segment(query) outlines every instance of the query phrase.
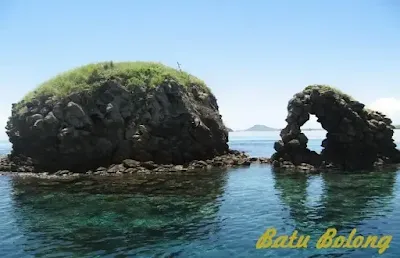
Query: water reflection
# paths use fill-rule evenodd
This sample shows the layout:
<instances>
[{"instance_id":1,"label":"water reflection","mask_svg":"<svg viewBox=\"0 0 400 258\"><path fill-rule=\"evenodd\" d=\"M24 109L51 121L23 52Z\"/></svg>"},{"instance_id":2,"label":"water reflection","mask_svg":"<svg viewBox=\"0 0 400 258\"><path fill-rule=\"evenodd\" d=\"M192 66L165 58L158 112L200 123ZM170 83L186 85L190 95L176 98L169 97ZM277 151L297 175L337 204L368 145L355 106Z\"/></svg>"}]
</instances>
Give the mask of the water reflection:
<instances>
[{"instance_id":1,"label":"water reflection","mask_svg":"<svg viewBox=\"0 0 400 258\"><path fill-rule=\"evenodd\" d=\"M398 216L395 183L398 190L400 185L395 179L396 174L391 171L359 174L328 174L309 176L302 174L273 173L268 166L252 166L227 173L219 171L174 176L168 175L92 178L61 183L34 179L13 179L12 212L17 235L22 238L14 248L25 247L24 254L31 254L37 257L312 257L340 257L372 257L377 254L377 250L340 250L336 249L316 250L314 246L319 236L329 227L335 227L342 231L350 232L350 228L356 228L360 234L392 234L397 240ZM265 227L275 226L280 234L291 234L293 229L298 229L300 233L312 236L309 247L305 250L276 249L255 250L255 243ZM398 242L394 241L386 255L400 255Z\"/></svg>"},{"instance_id":2,"label":"water reflection","mask_svg":"<svg viewBox=\"0 0 400 258\"><path fill-rule=\"evenodd\" d=\"M12 182L14 191L13 198L15 215L19 227L23 230L29 245L35 249L25 250L39 257L56 253L62 256L68 256L77 255L81 257L100 255L137 255L154 254L158 250L162 253L168 248L188 243L197 239L206 238L220 229L216 218L220 203L220 197L223 193L226 180L226 173L211 171L202 173L173 176L169 175L90 178L62 182L33 179L14 178Z\"/></svg>"},{"instance_id":3,"label":"water reflection","mask_svg":"<svg viewBox=\"0 0 400 258\"><path fill-rule=\"evenodd\" d=\"M307 234L315 235L325 231L329 227L334 227L339 230L349 230L356 227L366 219L370 219L376 216L382 217L391 212L391 208L390 204L394 197L393 189L396 182L396 170L385 171L355 174L335 173L327 173L320 175L309 175L297 173L291 173L273 172L273 176L275 180L275 189L278 190L281 201L288 206L290 217L294 220L297 229ZM310 190L310 180L322 180L316 184L321 187L320 193L314 189Z\"/></svg>"}]
</instances>

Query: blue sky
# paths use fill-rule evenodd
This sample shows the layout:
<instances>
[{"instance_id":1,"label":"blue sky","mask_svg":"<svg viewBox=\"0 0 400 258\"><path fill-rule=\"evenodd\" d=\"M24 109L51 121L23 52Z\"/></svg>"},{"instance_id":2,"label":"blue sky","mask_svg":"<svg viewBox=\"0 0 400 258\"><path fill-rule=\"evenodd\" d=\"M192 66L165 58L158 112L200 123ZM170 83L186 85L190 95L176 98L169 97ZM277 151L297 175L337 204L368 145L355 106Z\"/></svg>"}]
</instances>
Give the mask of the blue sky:
<instances>
[{"instance_id":1,"label":"blue sky","mask_svg":"<svg viewBox=\"0 0 400 258\"><path fill-rule=\"evenodd\" d=\"M0 123L3 129L12 104L40 83L61 72L87 63L108 60L120 61L137 60L159 61L165 64L176 67L176 62L181 63L183 69L201 78L209 85L216 96L225 124L235 129L243 129L256 124L263 124L273 127L285 126L286 106L291 96L310 84L331 84L350 94L366 104L389 114L396 123L400 123L400 3L395 0L370 1L366 0L311 1L259 0L246 1L204 0L135 0L83 1L79 0L37 1L5 0L0 2ZM315 121L309 121L305 127L320 127ZM5 134L1 130L0 138L6 138Z\"/></svg>"}]
</instances>

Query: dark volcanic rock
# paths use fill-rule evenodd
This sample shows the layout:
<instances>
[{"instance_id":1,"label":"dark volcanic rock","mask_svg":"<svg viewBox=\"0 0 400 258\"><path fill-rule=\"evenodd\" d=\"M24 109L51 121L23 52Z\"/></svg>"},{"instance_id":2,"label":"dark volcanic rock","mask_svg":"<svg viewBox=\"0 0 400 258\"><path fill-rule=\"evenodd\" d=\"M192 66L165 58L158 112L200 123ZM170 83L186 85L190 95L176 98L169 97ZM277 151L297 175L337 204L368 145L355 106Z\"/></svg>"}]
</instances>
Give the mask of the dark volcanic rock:
<instances>
[{"instance_id":1,"label":"dark volcanic rock","mask_svg":"<svg viewBox=\"0 0 400 258\"><path fill-rule=\"evenodd\" d=\"M196 84L182 85L173 79L166 79L154 87L134 87L130 92L118 79L99 82L99 86L92 92L77 92L61 99L56 99L52 96L41 96L14 106L6 130L13 147L12 152L8 159L12 161L21 159L18 157L28 157L36 169L49 171L66 170L82 172L102 166L107 167L111 164L121 163L125 159L124 165L128 168L135 168L137 164L126 159L136 160L140 162L152 161L158 164L182 164L195 160L204 160L228 153L228 133L219 113L216 97L206 89ZM122 167L107 170L112 173L120 171ZM155 166L145 162L147 168Z\"/></svg>"},{"instance_id":2,"label":"dark volcanic rock","mask_svg":"<svg viewBox=\"0 0 400 258\"><path fill-rule=\"evenodd\" d=\"M180 173L188 173L206 171L217 168L220 169L247 167L253 164L263 164L270 163L270 159L259 157L260 158L252 157L252 158L242 152L230 150L227 154L217 156L211 159L203 160L195 160L181 165L165 164L157 164L151 161L141 162L136 160L128 159L124 160L122 163L112 164L107 167L100 167L96 169L87 171L86 173L74 173L67 170L60 170L53 173L41 172L32 173L32 166L17 166L9 160L0 160L0 164L4 164L9 167L5 168L6 173L0 173L0 175L10 175L26 177L55 178L60 178L68 180L77 176L90 176L94 175L99 176L114 176L130 174L137 174ZM13 167L15 169L10 169L10 164L14 164ZM0 166L0 171L2 171L2 167Z\"/></svg>"},{"instance_id":3,"label":"dark volcanic rock","mask_svg":"<svg viewBox=\"0 0 400 258\"><path fill-rule=\"evenodd\" d=\"M271 158L273 167L286 170L314 171L320 169L364 170L379 166L400 162L400 153L392 139L393 133L392 121L382 113L365 109L363 104L329 86L313 85L298 93L289 101L288 108L287 125L280 133L282 140L276 142L274 146L276 151ZM301 132L300 128L309 118L310 113L316 115L321 125L328 133L322 143L323 150L320 155L307 148L308 138Z\"/></svg>"}]
</instances>

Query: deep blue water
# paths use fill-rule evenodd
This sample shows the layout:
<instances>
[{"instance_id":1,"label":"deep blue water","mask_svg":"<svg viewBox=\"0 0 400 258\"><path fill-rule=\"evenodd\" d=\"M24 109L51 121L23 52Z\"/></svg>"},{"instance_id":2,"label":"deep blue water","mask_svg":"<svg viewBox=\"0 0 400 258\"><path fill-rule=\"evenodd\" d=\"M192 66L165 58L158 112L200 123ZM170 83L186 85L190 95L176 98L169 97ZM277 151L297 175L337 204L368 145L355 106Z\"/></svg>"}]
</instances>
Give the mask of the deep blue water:
<instances>
[{"instance_id":1,"label":"deep blue water","mask_svg":"<svg viewBox=\"0 0 400 258\"><path fill-rule=\"evenodd\" d=\"M360 249L356 250L332 249L316 250L314 246L319 236L329 227L336 227L340 234L348 234L353 228L357 228L357 234L392 235L394 239L382 257L400 257L400 188L399 171L345 174L341 173L316 175L290 174L279 174L272 172L269 166L252 165L252 167L173 176L140 176L108 177L62 182L33 179L18 179L4 176L0 178L0 257L182 257L379 257L377 249ZM291 234L294 229L311 236L308 248L303 250L285 249L254 249L258 238L268 227L275 227L279 234ZM246 151L253 156L270 156L273 152L273 143L278 137L277 132L259 133L239 133L230 134L230 144L232 148ZM310 139L309 147L319 151L323 132L306 132ZM0 143L0 153L7 153L10 147L8 143Z\"/></svg>"}]
</instances>

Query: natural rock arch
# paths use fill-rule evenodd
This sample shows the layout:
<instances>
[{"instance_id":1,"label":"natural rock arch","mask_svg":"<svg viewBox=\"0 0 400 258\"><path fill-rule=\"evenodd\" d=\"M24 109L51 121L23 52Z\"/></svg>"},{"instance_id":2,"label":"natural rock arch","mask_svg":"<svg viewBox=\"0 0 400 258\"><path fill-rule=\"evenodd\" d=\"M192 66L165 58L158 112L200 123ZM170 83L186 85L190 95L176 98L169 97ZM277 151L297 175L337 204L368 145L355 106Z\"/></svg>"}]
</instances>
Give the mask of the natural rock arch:
<instances>
[{"instance_id":1,"label":"natural rock arch","mask_svg":"<svg viewBox=\"0 0 400 258\"><path fill-rule=\"evenodd\" d=\"M400 162L400 153L392 139L394 127L390 118L379 112L366 109L365 105L334 88L323 85L313 85L306 87L302 92L296 93L287 105L288 115L286 119L287 125L280 133L281 140L275 142L274 147L276 151L271 158L274 168L295 168L302 164L311 169L326 168L330 167L347 170L356 170L369 169L378 165ZM301 127L309 120L310 114L315 115L321 125L327 132L326 137L322 143L323 151L319 154L307 148L308 139L301 131Z\"/></svg>"}]
</instances>

